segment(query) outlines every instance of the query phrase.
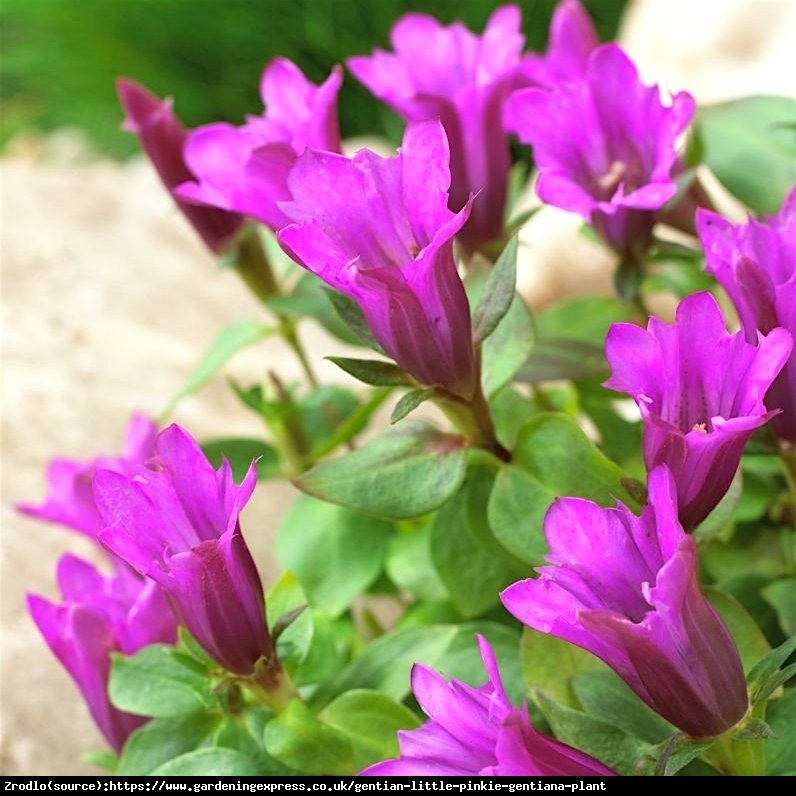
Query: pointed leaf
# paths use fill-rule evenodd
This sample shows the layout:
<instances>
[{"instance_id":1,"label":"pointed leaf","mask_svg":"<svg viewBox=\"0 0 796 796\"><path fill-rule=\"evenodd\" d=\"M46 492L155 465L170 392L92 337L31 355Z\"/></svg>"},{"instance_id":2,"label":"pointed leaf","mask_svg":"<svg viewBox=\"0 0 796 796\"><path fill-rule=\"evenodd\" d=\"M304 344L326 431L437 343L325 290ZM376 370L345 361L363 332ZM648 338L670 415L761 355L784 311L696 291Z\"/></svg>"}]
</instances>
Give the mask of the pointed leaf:
<instances>
[{"instance_id":1,"label":"pointed leaf","mask_svg":"<svg viewBox=\"0 0 796 796\"><path fill-rule=\"evenodd\" d=\"M391 519L419 516L439 507L455 493L464 478L466 451L462 437L442 433L429 424L419 421L405 420L387 429L364 446L343 456L321 462L298 477L295 482L299 489L320 499Z\"/></svg>"},{"instance_id":2,"label":"pointed leaf","mask_svg":"<svg viewBox=\"0 0 796 796\"><path fill-rule=\"evenodd\" d=\"M351 297L324 285L323 290L337 313L351 332L360 343L376 351L382 351L381 347L375 339L362 311L358 304Z\"/></svg>"},{"instance_id":3,"label":"pointed leaf","mask_svg":"<svg viewBox=\"0 0 796 796\"><path fill-rule=\"evenodd\" d=\"M170 400L161 415L168 416L181 399L197 391L212 378L229 359L238 351L269 335L274 333L275 329L256 321L245 319L233 323L219 333L202 359L182 387Z\"/></svg>"},{"instance_id":4,"label":"pointed leaf","mask_svg":"<svg viewBox=\"0 0 796 796\"><path fill-rule=\"evenodd\" d=\"M238 482L244 477L252 461L256 461L257 474L259 479L279 477L280 473L278 455L272 446L262 440L250 438L224 438L212 440L202 443L202 449L214 468L220 468L223 458L227 459L231 465L234 478Z\"/></svg>"},{"instance_id":5,"label":"pointed leaf","mask_svg":"<svg viewBox=\"0 0 796 796\"><path fill-rule=\"evenodd\" d=\"M476 343L480 343L491 334L508 311L516 295L516 266L518 246L518 236L513 236L509 241L494 266L486 282L478 304L473 315L473 338Z\"/></svg>"},{"instance_id":6,"label":"pointed leaf","mask_svg":"<svg viewBox=\"0 0 796 796\"><path fill-rule=\"evenodd\" d=\"M435 395L435 388L424 388L409 391L402 396L396 404L392 411L390 420L391 424L395 424L404 419L410 413L421 404Z\"/></svg>"},{"instance_id":7,"label":"pointed leaf","mask_svg":"<svg viewBox=\"0 0 796 796\"><path fill-rule=\"evenodd\" d=\"M392 362L376 360L367 360L344 357L328 356L326 358L348 373L364 383L376 386L394 386L411 385L415 383L408 374Z\"/></svg>"}]
</instances>

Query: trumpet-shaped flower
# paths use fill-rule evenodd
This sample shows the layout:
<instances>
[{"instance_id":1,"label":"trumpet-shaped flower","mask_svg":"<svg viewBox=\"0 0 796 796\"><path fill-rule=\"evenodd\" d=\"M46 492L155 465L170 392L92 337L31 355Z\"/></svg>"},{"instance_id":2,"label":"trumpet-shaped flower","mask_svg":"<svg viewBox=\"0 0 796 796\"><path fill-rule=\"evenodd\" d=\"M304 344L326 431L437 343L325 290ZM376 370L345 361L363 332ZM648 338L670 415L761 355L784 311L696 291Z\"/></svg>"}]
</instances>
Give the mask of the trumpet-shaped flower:
<instances>
[{"instance_id":1,"label":"trumpet-shaped flower","mask_svg":"<svg viewBox=\"0 0 796 796\"><path fill-rule=\"evenodd\" d=\"M228 461L215 471L195 441L181 428L174 424L157 435L155 456L132 476L110 471L99 471L94 478L94 496L105 527L97 538L132 568L156 581L167 593L181 622L216 661L233 673L250 676L260 658L273 659L273 646L266 626L263 589L253 560L240 532L239 515L254 489L256 475L253 464L240 485L235 485Z\"/></svg>"},{"instance_id":2,"label":"trumpet-shaped flower","mask_svg":"<svg viewBox=\"0 0 796 796\"><path fill-rule=\"evenodd\" d=\"M249 116L245 124L239 127L225 123L215 123L199 127L189 135L184 152L186 161L196 178L179 187L177 194L184 199L246 214L277 230L289 222L279 208L278 203L289 198L286 185L287 173L297 157L307 147L335 152L341 151L336 102L342 80L342 69L335 67L325 82L318 86L307 80L299 68L286 58L276 58L264 69L259 90L266 109L261 116Z\"/></svg>"},{"instance_id":3,"label":"trumpet-shaped flower","mask_svg":"<svg viewBox=\"0 0 796 796\"><path fill-rule=\"evenodd\" d=\"M157 425L141 413L132 416L127 429L123 453L118 456L103 455L85 462L63 459L54 459L49 465L47 475L49 489L47 498L41 505L19 504L15 507L24 514L74 529L94 539L103 526L96 508L92 487L95 473L101 469L113 470L122 473L131 474L154 453L154 440L157 433Z\"/></svg>"},{"instance_id":4,"label":"trumpet-shaped flower","mask_svg":"<svg viewBox=\"0 0 796 796\"><path fill-rule=\"evenodd\" d=\"M776 327L783 327L796 337L796 186L787 195L778 215L759 221L751 217L747 224L736 225L712 212L700 209L697 214L697 226L706 257L706 269L715 276L730 297L739 315L747 341L755 342L759 332L766 334ZM766 396L767 405L782 408L783 412L772 419L772 425L780 438L796 443L796 353L792 352L788 362L771 386Z\"/></svg>"},{"instance_id":5,"label":"trumpet-shaped flower","mask_svg":"<svg viewBox=\"0 0 796 796\"><path fill-rule=\"evenodd\" d=\"M138 137L144 151L155 168L163 184L172 195L183 214L212 252L219 252L229 247L246 220L242 215L214 208L197 206L194 202L186 202L175 192L175 188L186 181L194 178L184 159L183 148L189 133L173 112L171 99L160 100L139 84L126 78L120 78L117 82L117 90L120 102L126 113L124 127Z\"/></svg>"},{"instance_id":6,"label":"trumpet-shaped flower","mask_svg":"<svg viewBox=\"0 0 796 796\"><path fill-rule=\"evenodd\" d=\"M682 300L677 309L674 327L652 317L646 330L629 323L613 324L606 339L606 355L613 374L604 386L631 394L640 409L644 425L643 448L647 470L665 463L676 478L681 523L690 532L712 511L730 486L749 436L779 411L777 407L766 408L763 397L792 352L792 336L782 328L772 329L767 336L757 333L757 346L745 341L742 332L728 334L718 304L710 293L695 293Z\"/></svg>"},{"instance_id":7,"label":"trumpet-shaped flower","mask_svg":"<svg viewBox=\"0 0 796 796\"><path fill-rule=\"evenodd\" d=\"M79 687L96 724L114 750L120 752L129 734L146 722L146 718L121 711L110 703L107 691L112 652L131 654L152 643L176 643L176 619L160 587L151 580L141 578L126 567L118 567L113 575L103 575L91 564L71 555L65 555L59 560L57 576L63 602L57 605L37 595L27 595L29 612L52 651Z\"/></svg>"},{"instance_id":8,"label":"trumpet-shaped flower","mask_svg":"<svg viewBox=\"0 0 796 796\"><path fill-rule=\"evenodd\" d=\"M579 0L560 0L551 19L547 49L544 55L528 54L523 61L523 71L532 84L546 88L553 88L564 81L582 78L585 73L590 54L600 43L597 33L591 18Z\"/></svg>"},{"instance_id":9,"label":"trumpet-shaped flower","mask_svg":"<svg viewBox=\"0 0 796 796\"><path fill-rule=\"evenodd\" d=\"M663 104L658 87L641 83L635 66L617 44L605 44L592 51L582 79L564 81L551 89L529 88L514 92L505 104L505 125L524 143L531 145L539 174L537 193L543 201L583 216L618 253L636 252L647 247L658 212L676 193L675 175L680 166L676 143L691 119L696 103L686 91L674 95L670 105Z\"/></svg>"},{"instance_id":10,"label":"trumpet-shaped flower","mask_svg":"<svg viewBox=\"0 0 796 796\"><path fill-rule=\"evenodd\" d=\"M485 638L478 636L478 645L489 680L478 689L456 680L448 681L428 667L416 663L412 670L411 679L413 693L429 719L421 728L398 732L400 758L376 763L360 773L367 776L400 776L404 775L463 776L473 775L496 776L534 775L541 776L610 776L616 773L584 753L545 735L531 726L526 709L514 709L505 694L494 653Z\"/></svg>"},{"instance_id":11,"label":"trumpet-shaped flower","mask_svg":"<svg viewBox=\"0 0 796 796\"><path fill-rule=\"evenodd\" d=\"M470 204L455 214L447 208L450 179L447 140L439 121L408 124L399 154L387 159L363 149L351 159L331 153L309 150L299 157L288 178L292 201L281 204L285 214L297 223L282 228L277 239L293 259L359 304L379 345L422 385L437 386L469 401L478 383L468 301L453 256L453 237L466 221Z\"/></svg>"},{"instance_id":12,"label":"trumpet-shaped flower","mask_svg":"<svg viewBox=\"0 0 796 796\"><path fill-rule=\"evenodd\" d=\"M512 4L494 10L480 38L459 22L444 26L427 14L411 12L400 18L392 28L390 38L394 53L376 49L372 55L349 58L346 63L352 74L373 93L409 122L440 118L445 128L451 149L451 177L450 208L459 211L473 194L478 194L471 216L458 235L465 248L472 249L501 237L510 163L508 138L502 126L501 109L508 91L527 84L521 69L524 39L520 31L520 9Z\"/></svg>"},{"instance_id":13,"label":"trumpet-shaped flower","mask_svg":"<svg viewBox=\"0 0 796 796\"><path fill-rule=\"evenodd\" d=\"M545 516L544 530L549 547L548 566L539 568L539 577L512 584L500 596L505 607L524 624L588 650L612 667L634 692L655 711L691 737L703 738L720 734L740 721L748 707L744 674L737 648L726 626L698 588L696 543L678 522L676 494L670 472L661 466L649 474L649 503L638 517L622 504L609 509L579 498L558 498Z\"/></svg>"}]
</instances>

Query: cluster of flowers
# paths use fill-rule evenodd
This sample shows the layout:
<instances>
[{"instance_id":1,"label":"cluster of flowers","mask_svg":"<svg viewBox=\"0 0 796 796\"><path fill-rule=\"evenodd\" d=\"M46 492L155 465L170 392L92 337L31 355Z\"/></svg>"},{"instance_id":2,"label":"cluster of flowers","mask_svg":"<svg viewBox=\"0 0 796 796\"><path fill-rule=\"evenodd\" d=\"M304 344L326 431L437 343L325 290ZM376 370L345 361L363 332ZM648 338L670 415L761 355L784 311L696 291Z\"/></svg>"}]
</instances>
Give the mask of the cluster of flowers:
<instances>
[{"instance_id":1,"label":"cluster of flowers","mask_svg":"<svg viewBox=\"0 0 796 796\"><path fill-rule=\"evenodd\" d=\"M525 54L518 7L495 10L480 38L458 23L446 27L424 14L408 13L392 28L392 50L349 59L348 70L407 121L401 149L388 159L364 149L349 157L341 153L335 102L344 75L338 66L320 86L310 83L293 63L278 58L265 69L260 88L266 111L238 127L218 122L188 132L165 103L126 78L117 85L127 120L179 207L214 253L235 246L253 221L268 226L291 259L358 304L378 345L416 385L427 388L472 443L506 458L511 455L496 438L481 387L481 355L456 258L489 253L504 242L511 134L532 147L541 200L581 215L625 263L640 264L659 220L679 218L699 236L710 271L734 303L742 328L731 334L711 293L695 293L681 300L673 326L651 317L647 328L620 322L609 330L605 353L613 374L604 386L631 396L641 411L648 500L638 516L620 502L612 509L574 497L559 497L546 513L547 567L502 591L502 604L520 622L588 650L609 665L648 706L688 736L702 740L720 735L744 719L750 706L739 652L727 627L700 590L694 531L727 493L750 435L769 421L784 447L796 442L796 189L775 217L735 225L706 207L695 212L693 191L677 192L685 166L677 148L696 106L685 91L664 102L658 87L643 85L630 58L615 43L601 44L579 0L561 0L554 15L546 54ZM263 587L240 530L239 515L255 486L254 468L236 486L227 463L215 471L195 441L177 425L159 431L148 418L133 418L124 454L83 463L55 461L49 471L49 496L43 504L21 506L25 513L81 531L102 546L112 568L110 576L71 555L61 560L58 575L63 605L30 596L29 610L48 643L81 688L97 724L117 752L143 719L113 708L106 693L112 651L129 654L155 642L174 643L181 624L229 675L258 690L276 711L298 695L282 668L265 620ZM526 708L509 704L488 640L478 638L489 682L476 689L417 664L411 674L413 692L429 720L422 728L399 733L400 758L375 764L365 774L611 775L605 764L532 728Z\"/></svg>"}]
</instances>

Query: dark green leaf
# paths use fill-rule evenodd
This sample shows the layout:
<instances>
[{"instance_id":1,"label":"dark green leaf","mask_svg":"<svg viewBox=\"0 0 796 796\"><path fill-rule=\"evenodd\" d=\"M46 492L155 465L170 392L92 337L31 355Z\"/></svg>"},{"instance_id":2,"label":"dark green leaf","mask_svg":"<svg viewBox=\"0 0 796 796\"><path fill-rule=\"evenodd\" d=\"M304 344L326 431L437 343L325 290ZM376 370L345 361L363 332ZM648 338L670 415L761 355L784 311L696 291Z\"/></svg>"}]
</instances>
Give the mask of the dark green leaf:
<instances>
[{"instance_id":1,"label":"dark green leaf","mask_svg":"<svg viewBox=\"0 0 796 796\"><path fill-rule=\"evenodd\" d=\"M607 378L609 374L603 347L590 343L562 338L539 338L526 361L516 374L515 380L532 383L561 380L574 380L592 377Z\"/></svg>"},{"instance_id":2,"label":"dark green leaf","mask_svg":"<svg viewBox=\"0 0 796 796\"><path fill-rule=\"evenodd\" d=\"M434 388L425 388L412 390L404 394L395 405L391 414L390 423L395 424L404 419L410 413L421 404L427 400L433 397L436 392Z\"/></svg>"},{"instance_id":3,"label":"dark green leaf","mask_svg":"<svg viewBox=\"0 0 796 796\"><path fill-rule=\"evenodd\" d=\"M785 682L782 678L780 668L796 650L796 634L782 644L764 655L750 670L747 677L750 691L750 699L754 704L763 699L767 699L779 685Z\"/></svg>"},{"instance_id":4,"label":"dark green leaf","mask_svg":"<svg viewBox=\"0 0 796 796\"><path fill-rule=\"evenodd\" d=\"M364 345L376 351L382 352L381 346L375 339L364 315L360 307L354 300L340 292L327 287L322 287L324 292L339 316L360 344Z\"/></svg>"},{"instance_id":5,"label":"dark green leaf","mask_svg":"<svg viewBox=\"0 0 796 796\"><path fill-rule=\"evenodd\" d=\"M476 343L481 343L491 334L509 310L516 293L516 267L518 244L517 236L513 236L500 255L488 277L479 301L473 315L473 338Z\"/></svg>"},{"instance_id":6,"label":"dark green leaf","mask_svg":"<svg viewBox=\"0 0 796 796\"><path fill-rule=\"evenodd\" d=\"M401 386L410 385L414 383L407 373L393 363L380 360L367 360L344 357L330 356L326 358L336 364L343 370L366 384L377 386Z\"/></svg>"},{"instance_id":7,"label":"dark green leaf","mask_svg":"<svg viewBox=\"0 0 796 796\"><path fill-rule=\"evenodd\" d=\"M321 462L297 478L295 483L303 491L318 498L365 512L392 519L423 515L439 507L458 489L464 477L466 452L462 438L443 433L421 421L405 420L387 429L359 449L339 457Z\"/></svg>"},{"instance_id":8,"label":"dark green leaf","mask_svg":"<svg viewBox=\"0 0 796 796\"><path fill-rule=\"evenodd\" d=\"M779 776L796 776L796 722L794 718L796 714L796 688L787 689L781 698L770 701L767 710L767 721L774 733L774 737L765 743L765 751L767 759L767 774Z\"/></svg>"}]
</instances>

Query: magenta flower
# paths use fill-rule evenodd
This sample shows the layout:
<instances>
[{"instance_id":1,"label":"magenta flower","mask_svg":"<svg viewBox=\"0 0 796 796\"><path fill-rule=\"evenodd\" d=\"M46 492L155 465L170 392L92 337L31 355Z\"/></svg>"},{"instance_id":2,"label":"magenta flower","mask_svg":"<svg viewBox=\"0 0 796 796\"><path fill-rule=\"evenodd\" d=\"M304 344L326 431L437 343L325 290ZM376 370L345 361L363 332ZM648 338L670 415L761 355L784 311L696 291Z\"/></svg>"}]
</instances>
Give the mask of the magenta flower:
<instances>
[{"instance_id":1,"label":"magenta flower","mask_svg":"<svg viewBox=\"0 0 796 796\"><path fill-rule=\"evenodd\" d=\"M470 203L456 214L448 209L449 170L447 140L439 121L413 123L407 127L399 154L387 159L363 149L351 159L327 152L308 150L298 159L289 176L289 187L294 200L281 204L286 215L298 223L282 228L277 239L294 260L359 303L374 335L384 350L422 385L436 386L468 401L476 390L478 374L472 339L469 305L453 256L453 237L469 217Z\"/></svg>"},{"instance_id":2,"label":"magenta flower","mask_svg":"<svg viewBox=\"0 0 796 796\"><path fill-rule=\"evenodd\" d=\"M176 640L176 619L160 587L152 581L141 578L122 565L113 575L103 575L91 564L71 555L65 555L59 560L57 577L63 601L59 606L37 595L27 595L28 610L50 648L80 689L96 724L114 751L120 752L128 736L149 719L121 711L110 703L107 691L112 652L132 654L152 643L174 644Z\"/></svg>"},{"instance_id":3,"label":"magenta flower","mask_svg":"<svg viewBox=\"0 0 796 796\"><path fill-rule=\"evenodd\" d=\"M608 244L621 253L641 251L650 243L652 227L664 205L676 194L674 178L680 167L676 143L692 117L695 106L693 98L684 91L673 96L670 106L662 103L657 86L647 87L640 80L635 66L618 45L608 44L597 47L589 58L583 79L565 81L550 90L535 88L518 90L507 101L504 116L506 127L532 148L539 175L536 192L543 201L580 215L594 226Z\"/></svg>"},{"instance_id":4,"label":"magenta flower","mask_svg":"<svg viewBox=\"0 0 796 796\"><path fill-rule=\"evenodd\" d=\"M730 297L739 315L747 341L755 343L759 332L766 334L776 327L783 327L796 337L796 186L786 198L778 214L761 222L750 217L747 224L734 225L717 214L702 209L697 214L697 226L706 257L706 269L714 275ZM796 355L792 352L789 360L766 394L766 405L782 408L783 412L772 419L772 426L782 439L796 443Z\"/></svg>"},{"instance_id":5,"label":"magenta flower","mask_svg":"<svg viewBox=\"0 0 796 796\"><path fill-rule=\"evenodd\" d=\"M409 122L440 118L450 143L452 180L449 205L454 212L460 210L473 194L478 194L470 219L458 235L461 242L469 251L502 236L510 157L508 139L501 122L501 109L508 91L528 83L521 74L521 59L524 39L520 31L520 9L512 4L494 10L480 38L459 22L446 27L427 14L411 12L400 18L392 29L390 38L395 53L375 50L372 55L351 58L346 61L349 71L373 93Z\"/></svg>"},{"instance_id":6,"label":"magenta flower","mask_svg":"<svg viewBox=\"0 0 796 796\"><path fill-rule=\"evenodd\" d=\"M523 71L531 84L552 89L564 81L582 78L585 74L590 53L599 45L599 38L591 18L579 0L560 0L556 7L551 20L547 50L543 56L532 54L526 55L523 62Z\"/></svg>"},{"instance_id":7,"label":"magenta flower","mask_svg":"<svg viewBox=\"0 0 796 796\"><path fill-rule=\"evenodd\" d=\"M531 726L526 709L513 708L505 694L494 654L486 639L479 635L477 640L489 681L477 689L456 680L447 681L440 675L423 665L415 664L411 676L413 694L429 719L421 728L398 732L400 758L376 763L360 773L366 776L470 776L474 775L493 776L531 775L544 776L615 776L615 772L584 753L542 734Z\"/></svg>"},{"instance_id":8,"label":"magenta flower","mask_svg":"<svg viewBox=\"0 0 796 796\"><path fill-rule=\"evenodd\" d=\"M15 507L22 513L43 520L59 524L83 533L93 540L101 529L102 522L97 511L92 490L94 475L101 468L131 474L154 453L154 440L158 429L154 422L142 414L134 414L128 424L123 452L118 456L99 456L84 463L67 459L55 459L49 465L47 475L49 494L41 505L19 504Z\"/></svg>"},{"instance_id":9,"label":"magenta flower","mask_svg":"<svg viewBox=\"0 0 796 796\"><path fill-rule=\"evenodd\" d=\"M249 116L245 124L239 127L224 123L214 123L197 128L189 135L184 152L186 161L196 178L181 185L176 192L183 199L246 214L277 230L289 222L278 206L279 201L290 199L286 183L287 173L297 157L306 147L340 153L340 138L337 120L337 97L342 81L342 69L335 67L325 82L318 86L307 80L299 68L285 58L275 58L264 70L259 91L266 109L261 116Z\"/></svg>"},{"instance_id":10,"label":"magenta flower","mask_svg":"<svg viewBox=\"0 0 796 796\"><path fill-rule=\"evenodd\" d=\"M718 614L700 591L697 578L697 554L695 541L678 523L674 482L666 467L658 467L649 474L649 502L638 518L620 502L616 508L603 508L585 499L557 498L546 515L544 526L549 549L548 565L538 569L539 577L512 584L500 596L509 613L530 627L584 648L608 664L648 706L688 735L699 738L718 735L742 720L748 705L744 673L735 642Z\"/></svg>"},{"instance_id":11,"label":"magenta flower","mask_svg":"<svg viewBox=\"0 0 796 796\"><path fill-rule=\"evenodd\" d=\"M681 523L690 532L713 510L730 486L746 443L754 431L779 412L775 406L769 411L763 403L764 395L791 353L792 337L784 328L773 329L766 337L759 333L757 346L746 342L742 333L728 334L720 309L712 295L705 292L688 295L677 307L675 326L668 326L653 316L646 330L629 323L613 324L606 339L606 356L613 372L605 387L630 394L639 407L644 425L643 448L647 470L666 463L676 480Z\"/></svg>"},{"instance_id":12,"label":"magenta flower","mask_svg":"<svg viewBox=\"0 0 796 796\"><path fill-rule=\"evenodd\" d=\"M139 84L126 78L120 78L117 82L117 90L120 102L126 113L124 126L138 137L142 147L158 173L163 184L172 195L180 209L210 250L217 253L227 248L245 223L244 216L198 205L184 201L174 191L175 187L194 177L184 162L183 147L189 133L173 112L171 99L160 100Z\"/></svg>"},{"instance_id":13,"label":"magenta flower","mask_svg":"<svg viewBox=\"0 0 796 796\"><path fill-rule=\"evenodd\" d=\"M195 441L181 428L173 424L158 435L155 445L157 455L132 476L111 471L98 471L93 482L96 505L106 526L97 538L122 560L163 587L182 623L214 659L235 674L250 675L261 658L272 660L273 646L266 626L263 589L253 560L240 532L239 515L254 488L256 474L253 464L240 486L235 484L228 461L216 472Z\"/></svg>"}]
</instances>

